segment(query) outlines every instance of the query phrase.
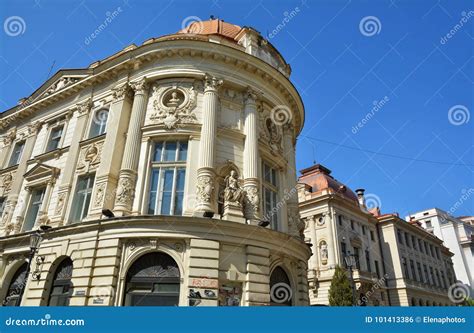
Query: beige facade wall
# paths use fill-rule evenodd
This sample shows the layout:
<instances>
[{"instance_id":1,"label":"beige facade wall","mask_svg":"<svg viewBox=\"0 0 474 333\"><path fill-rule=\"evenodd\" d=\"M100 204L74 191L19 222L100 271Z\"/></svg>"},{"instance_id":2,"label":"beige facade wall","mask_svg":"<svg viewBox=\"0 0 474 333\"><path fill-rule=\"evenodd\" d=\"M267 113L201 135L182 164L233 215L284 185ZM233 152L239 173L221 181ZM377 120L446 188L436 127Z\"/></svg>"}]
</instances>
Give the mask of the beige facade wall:
<instances>
[{"instance_id":1,"label":"beige facade wall","mask_svg":"<svg viewBox=\"0 0 474 333\"><path fill-rule=\"evenodd\" d=\"M25 230L25 220L32 205L32 192L41 187L47 188L33 230L45 225L52 228L44 235L31 269L40 274L36 280L28 279L22 305L47 305L55 270L65 257L73 261L71 305L122 305L126 292L127 273L133 262L149 252L165 252L178 264L180 279L179 305L188 305L191 290L216 295L203 298L199 305L217 305L221 285L227 283L242 287L241 305L266 305L270 303L270 277L275 267L283 267L289 278L293 305L308 305L306 267L309 250L285 206L283 195L295 174L284 153L284 136L290 137L290 150L294 155L294 143L303 123L304 109L298 94L288 79L288 74L250 54L246 48L238 45L230 47L213 43L211 55L208 42L183 38L147 43L139 47L131 47L102 62L92 64L93 72L89 69L60 72L52 78L31 97L29 103L8 111L0 118L0 196L6 203L0 225L0 283L5 294L13 276L28 255L28 239L32 230ZM152 152L155 141L177 141L188 142L187 159L181 164L186 171L183 195L183 217L150 215L148 209L150 194ZM277 198L284 206L278 210L278 231L259 226L259 218L264 213L262 192L263 176L261 168L264 161L271 164L278 178ZM245 189L243 200L231 213L218 207L225 179L232 170L236 171L239 187ZM73 223L72 218L80 177L95 175L89 204L81 221ZM102 110L108 110L106 133L91 137L91 131ZM285 124L275 123L271 109L283 105L293 112ZM14 144L27 142L19 163L8 167ZM46 151L52 132L58 126L64 127L57 149ZM250 170L253 178L245 178L243 170L250 157L258 162ZM102 214L104 209L114 213L115 218L109 219ZM241 38L257 38L251 30ZM252 126L245 126L246 119L252 119Z\"/></svg>"}]
</instances>

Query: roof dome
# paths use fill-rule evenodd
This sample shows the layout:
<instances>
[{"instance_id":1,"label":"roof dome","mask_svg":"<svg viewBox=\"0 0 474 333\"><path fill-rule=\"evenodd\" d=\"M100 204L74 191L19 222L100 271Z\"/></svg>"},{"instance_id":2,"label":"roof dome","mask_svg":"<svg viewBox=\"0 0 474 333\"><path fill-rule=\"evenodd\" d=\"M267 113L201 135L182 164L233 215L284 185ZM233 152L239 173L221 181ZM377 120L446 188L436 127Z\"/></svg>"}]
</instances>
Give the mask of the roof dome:
<instances>
[{"instance_id":1,"label":"roof dome","mask_svg":"<svg viewBox=\"0 0 474 333\"><path fill-rule=\"evenodd\" d=\"M188 34L211 35L218 35L234 40L239 33L243 29L239 26L235 25L222 21L224 20L210 18L212 19L205 21L195 21L191 22L188 26L181 30L176 33L179 34Z\"/></svg>"},{"instance_id":2,"label":"roof dome","mask_svg":"<svg viewBox=\"0 0 474 333\"><path fill-rule=\"evenodd\" d=\"M314 166L301 170L302 175L299 179L299 182L303 183L310 187L311 187L311 193L316 195L317 194L321 194L321 192L325 190L331 193L339 194L348 199L357 203L358 203L358 199L356 194L349 188L335 179L330 175L331 171L327 168L319 164L314 165Z\"/></svg>"}]
</instances>

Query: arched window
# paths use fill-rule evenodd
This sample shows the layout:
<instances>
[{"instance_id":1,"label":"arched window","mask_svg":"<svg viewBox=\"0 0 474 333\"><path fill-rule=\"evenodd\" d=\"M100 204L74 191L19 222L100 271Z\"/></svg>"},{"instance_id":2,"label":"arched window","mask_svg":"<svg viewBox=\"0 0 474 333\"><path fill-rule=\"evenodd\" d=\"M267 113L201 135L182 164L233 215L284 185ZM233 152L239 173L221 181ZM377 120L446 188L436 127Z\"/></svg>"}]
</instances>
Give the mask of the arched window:
<instances>
[{"instance_id":1,"label":"arched window","mask_svg":"<svg viewBox=\"0 0 474 333\"><path fill-rule=\"evenodd\" d=\"M73 266L72 260L70 258L66 258L57 267L54 275L50 293L48 305L51 306L68 306L70 298L72 294L72 282L71 282Z\"/></svg>"},{"instance_id":2,"label":"arched window","mask_svg":"<svg viewBox=\"0 0 474 333\"><path fill-rule=\"evenodd\" d=\"M412 298L411 303L412 306L416 306L416 302L415 298Z\"/></svg>"},{"instance_id":3,"label":"arched window","mask_svg":"<svg viewBox=\"0 0 474 333\"><path fill-rule=\"evenodd\" d=\"M155 252L144 255L135 261L127 272L126 281L124 305L129 306L175 306L179 305L180 280L180 273L177 263L167 254L160 252Z\"/></svg>"},{"instance_id":4,"label":"arched window","mask_svg":"<svg viewBox=\"0 0 474 333\"><path fill-rule=\"evenodd\" d=\"M270 277L270 305L275 306L291 306L293 293L290 281L288 276L284 270L281 267L277 266L273 271Z\"/></svg>"},{"instance_id":5,"label":"arched window","mask_svg":"<svg viewBox=\"0 0 474 333\"><path fill-rule=\"evenodd\" d=\"M421 299L419 299L419 303L418 301L419 306L423 306L423 303Z\"/></svg>"},{"instance_id":6,"label":"arched window","mask_svg":"<svg viewBox=\"0 0 474 333\"><path fill-rule=\"evenodd\" d=\"M2 305L5 306L19 306L21 302L20 295L21 290L25 285L27 281L26 279L27 263L23 263L20 267L15 273L11 281L7 292Z\"/></svg>"},{"instance_id":7,"label":"arched window","mask_svg":"<svg viewBox=\"0 0 474 333\"><path fill-rule=\"evenodd\" d=\"M95 110L93 117L89 134L89 138L95 137L103 134L106 132L106 128L108 117L108 113L109 113L107 109L101 109L96 111Z\"/></svg>"}]
</instances>

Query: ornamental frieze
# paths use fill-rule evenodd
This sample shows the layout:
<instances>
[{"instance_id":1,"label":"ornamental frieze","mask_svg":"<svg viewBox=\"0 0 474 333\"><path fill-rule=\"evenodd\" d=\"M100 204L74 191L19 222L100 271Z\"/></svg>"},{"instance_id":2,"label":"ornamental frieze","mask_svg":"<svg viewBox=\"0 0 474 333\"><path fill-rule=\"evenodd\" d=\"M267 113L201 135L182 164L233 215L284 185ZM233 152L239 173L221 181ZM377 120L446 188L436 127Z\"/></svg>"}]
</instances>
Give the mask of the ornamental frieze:
<instances>
[{"instance_id":1,"label":"ornamental frieze","mask_svg":"<svg viewBox=\"0 0 474 333\"><path fill-rule=\"evenodd\" d=\"M260 138L264 143L268 144L268 145L273 153L283 153L282 142L283 133L282 131L282 127L275 122L272 118L269 112L259 112L260 117L259 122L259 128Z\"/></svg>"},{"instance_id":2,"label":"ornamental frieze","mask_svg":"<svg viewBox=\"0 0 474 333\"><path fill-rule=\"evenodd\" d=\"M95 142L85 146L81 148L80 154L77 167L77 172L84 172L82 171L88 172L97 168L100 163L100 158L103 146L103 141L99 142Z\"/></svg>"},{"instance_id":3,"label":"ornamental frieze","mask_svg":"<svg viewBox=\"0 0 474 333\"><path fill-rule=\"evenodd\" d=\"M169 129L174 129L180 124L190 124L197 123L197 118L193 111L196 107L197 103L197 88L196 83L180 83L179 85L175 83L171 85L154 85L151 100L152 107L154 111L150 116L151 122L155 124L162 124Z\"/></svg>"},{"instance_id":4,"label":"ornamental frieze","mask_svg":"<svg viewBox=\"0 0 474 333\"><path fill-rule=\"evenodd\" d=\"M78 82L81 78L73 77L63 77L51 85L42 96L43 97L49 96L50 95L66 87Z\"/></svg>"}]
</instances>

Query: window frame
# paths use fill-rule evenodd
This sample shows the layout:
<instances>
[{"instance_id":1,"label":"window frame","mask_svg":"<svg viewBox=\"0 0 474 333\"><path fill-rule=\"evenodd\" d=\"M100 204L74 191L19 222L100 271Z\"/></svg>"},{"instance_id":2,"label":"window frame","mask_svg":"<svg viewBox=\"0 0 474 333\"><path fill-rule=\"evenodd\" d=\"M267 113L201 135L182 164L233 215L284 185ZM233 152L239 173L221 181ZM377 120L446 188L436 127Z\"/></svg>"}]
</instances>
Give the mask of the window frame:
<instances>
[{"instance_id":1,"label":"window frame","mask_svg":"<svg viewBox=\"0 0 474 333\"><path fill-rule=\"evenodd\" d=\"M171 140L162 140L158 139L152 141L150 145L149 164L146 180L146 197L142 209L146 215L181 216L185 213L184 204L186 187L187 173L187 166L189 151L189 138L178 138ZM164 182L167 170L173 170L170 203L168 215L161 212L163 207ZM176 144L174 160L165 160L166 145L170 143ZM182 190L177 190L179 172L183 170L183 186ZM152 191L153 179L153 175L156 170L158 171L158 178L155 191ZM160 160L155 162L156 145L161 144ZM155 201L153 206L154 212L150 212L150 201L152 196L152 192L155 192ZM177 199L180 191L181 193L181 212L177 213ZM181 148L184 144L186 148L186 154L184 159L180 159Z\"/></svg>"},{"instance_id":2,"label":"window frame","mask_svg":"<svg viewBox=\"0 0 474 333\"><path fill-rule=\"evenodd\" d=\"M69 223L74 224L83 222L87 217L91 206L92 196L96 179L96 173L88 173L86 174L77 175L76 179L71 207L69 214ZM79 220L75 220L74 216L76 213L76 204L78 204L79 196L83 192L86 194L82 203L81 214L82 216ZM83 178L88 178L87 184L91 184L91 188L87 187L79 193L78 190L79 182ZM85 205L86 201L87 203L87 196L89 196L89 200L88 207L84 213ZM92 178L92 181L89 180Z\"/></svg>"},{"instance_id":3,"label":"window frame","mask_svg":"<svg viewBox=\"0 0 474 333\"><path fill-rule=\"evenodd\" d=\"M44 153L48 153L61 148L64 140L66 128L66 121L62 121L52 124L50 124L46 142L45 141ZM62 127L61 132L61 136L60 136L56 147L52 149L49 148L53 138L52 136L55 129L61 127Z\"/></svg>"},{"instance_id":4,"label":"window frame","mask_svg":"<svg viewBox=\"0 0 474 333\"><path fill-rule=\"evenodd\" d=\"M271 228L277 231L281 230L281 219L280 210L274 208L277 208L280 198L279 188L280 180L280 175L279 170L266 161L264 160L261 165L262 179L262 200L263 216L266 217L271 212L267 212L266 202L267 196L267 190L273 194L270 198L270 210L275 212L268 216ZM267 180L266 174L267 172L266 167L270 173L270 180Z\"/></svg>"},{"instance_id":5,"label":"window frame","mask_svg":"<svg viewBox=\"0 0 474 333\"><path fill-rule=\"evenodd\" d=\"M8 163L7 167L12 167L19 164L23 155L26 142L25 140L20 140L16 142L15 143L11 151L10 156L8 160ZM19 144L22 144L21 147L20 151L16 159L16 161L14 164L12 159L13 159L15 152L15 151Z\"/></svg>"},{"instance_id":6,"label":"window frame","mask_svg":"<svg viewBox=\"0 0 474 333\"><path fill-rule=\"evenodd\" d=\"M87 139L91 139L105 134L107 133L107 129L109 122L110 111L110 107L106 106L103 106L91 112L91 119L89 125L89 127L87 133ZM107 118L102 132L99 130L98 134L92 135L92 131L94 127L94 124L98 124L94 121L96 118L96 114L103 111L107 111Z\"/></svg>"},{"instance_id":7,"label":"window frame","mask_svg":"<svg viewBox=\"0 0 474 333\"><path fill-rule=\"evenodd\" d=\"M31 193L29 196L28 203L22 224L22 229L21 227L22 232L30 231L33 230L39 215L41 211L41 207L45 199L46 189L47 186L43 184L35 187L31 189ZM31 222L31 228L27 229L26 230L26 226L30 224L30 215L32 211L33 206L32 205L34 204L38 204L38 209L34 218ZM41 192L40 196L41 200L33 202L35 193L39 193L37 192Z\"/></svg>"}]
</instances>

